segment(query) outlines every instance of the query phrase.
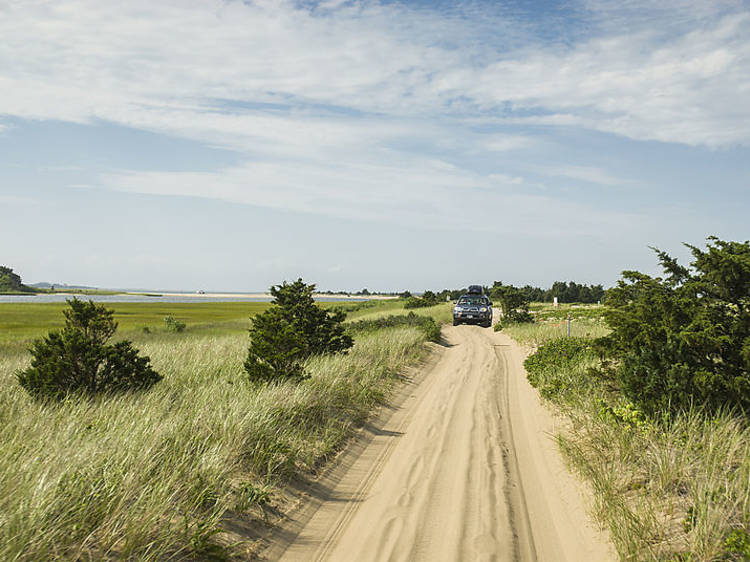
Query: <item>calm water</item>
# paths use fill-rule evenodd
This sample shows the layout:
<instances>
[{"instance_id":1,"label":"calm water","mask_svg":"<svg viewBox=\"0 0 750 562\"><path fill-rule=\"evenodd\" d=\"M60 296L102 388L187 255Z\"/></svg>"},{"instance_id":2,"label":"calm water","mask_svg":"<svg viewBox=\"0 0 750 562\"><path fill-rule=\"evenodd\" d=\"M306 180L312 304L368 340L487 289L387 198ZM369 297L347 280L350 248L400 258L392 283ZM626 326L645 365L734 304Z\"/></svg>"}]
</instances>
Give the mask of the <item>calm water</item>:
<instances>
[{"instance_id":1,"label":"calm water","mask_svg":"<svg viewBox=\"0 0 750 562\"><path fill-rule=\"evenodd\" d=\"M86 300L90 299L96 302L107 302L120 303L124 302L143 303L147 302L176 303L228 302L270 302L273 298L267 297L191 296L193 294L185 294L185 296L174 296L176 295L153 297L138 295L122 295L76 295L79 299ZM44 303L63 302L73 296L54 294L41 294L28 296L6 295L0 295L0 303ZM365 298L344 298L332 296L316 298L321 302L339 302L362 301L369 300Z\"/></svg>"}]
</instances>

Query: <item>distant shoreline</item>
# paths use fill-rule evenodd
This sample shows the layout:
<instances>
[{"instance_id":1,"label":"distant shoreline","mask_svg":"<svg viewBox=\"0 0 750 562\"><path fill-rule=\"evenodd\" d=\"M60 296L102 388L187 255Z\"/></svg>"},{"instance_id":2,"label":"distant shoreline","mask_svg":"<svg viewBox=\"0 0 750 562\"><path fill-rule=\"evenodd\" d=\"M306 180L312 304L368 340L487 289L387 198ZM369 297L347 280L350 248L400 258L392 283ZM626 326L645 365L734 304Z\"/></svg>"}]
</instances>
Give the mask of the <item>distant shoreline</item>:
<instances>
[{"instance_id":1,"label":"distant shoreline","mask_svg":"<svg viewBox=\"0 0 750 562\"><path fill-rule=\"evenodd\" d=\"M94 296L101 295L110 296L124 294L128 294L123 291L117 291L102 289L103 290L91 289L76 289L62 290L38 289L35 288L27 291L12 291L0 292L0 296L27 296L31 297L36 296L52 295L71 296Z\"/></svg>"},{"instance_id":2,"label":"distant shoreline","mask_svg":"<svg viewBox=\"0 0 750 562\"><path fill-rule=\"evenodd\" d=\"M271 299L274 297L269 293L216 293L218 292L194 293L166 292L158 292L158 296L171 297L187 297L199 299L204 298L266 298ZM400 297L393 295L378 295L374 294L370 295L338 294L314 293L314 298L330 298L360 300L366 299L375 300L396 299ZM153 296L157 294L156 292L152 293L148 292L125 292L126 295L149 296Z\"/></svg>"},{"instance_id":3,"label":"distant shoreline","mask_svg":"<svg viewBox=\"0 0 750 562\"><path fill-rule=\"evenodd\" d=\"M92 299L98 302L171 302L203 303L214 302L241 302L245 301L266 302L272 301L274 297L270 293L258 292L247 293L231 292L224 293L220 292L182 292L170 291L166 292L150 291L81 291L77 290L65 291L47 291L32 292L14 292L0 293L0 303L39 303L64 302L68 299L75 298L84 300ZM369 295L314 293L314 299L319 302L353 302L395 300L399 296L375 294Z\"/></svg>"}]
</instances>

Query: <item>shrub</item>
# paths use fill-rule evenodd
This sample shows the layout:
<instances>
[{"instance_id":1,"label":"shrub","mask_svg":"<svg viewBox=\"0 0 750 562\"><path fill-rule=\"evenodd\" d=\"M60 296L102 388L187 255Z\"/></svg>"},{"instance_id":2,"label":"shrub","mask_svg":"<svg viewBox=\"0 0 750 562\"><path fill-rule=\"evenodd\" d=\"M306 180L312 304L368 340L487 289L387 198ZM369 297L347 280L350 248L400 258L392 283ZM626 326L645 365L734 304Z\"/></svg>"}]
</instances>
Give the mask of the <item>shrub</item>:
<instances>
[{"instance_id":1,"label":"shrub","mask_svg":"<svg viewBox=\"0 0 750 562\"><path fill-rule=\"evenodd\" d=\"M353 341L341 324L346 315L341 310L330 312L322 309L315 304L313 296L315 284L306 285L301 278L294 282L271 287L270 291L273 296L272 307L263 313L254 317L250 332L251 342L244 366L251 380L258 382L272 382L288 379L299 380L305 377L301 362L312 355L343 352L353 345Z\"/></svg>"},{"instance_id":2,"label":"shrub","mask_svg":"<svg viewBox=\"0 0 750 562\"><path fill-rule=\"evenodd\" d=\"M13 269L6 266L0 266L0 292L35 292L33 288L23 285L21 277L13 271Z\"/></svg>"},{"instance_id":3,"label":"shrub","mask_svg":"<svg viewBox=\"0 0 750 562\"><path fill-rule=\"evenodd\" d=\"M584 338L556 338L541 345L534 354L529 356L524 362L530 384L538 389L543 396L550 398L570 390L570 371L583 364L583 362L594 357L590 343Z\"/></svg>"},{"instance_id":4,"label":"shrub","mask_svg":"<svg viewBox=\"0 0 750 562\"><path fill-rule=\"evenodd\" d=\"M163 378L151 368L149 357L140 356L129 340L110 345L106 343L114 334L118 326L113 319L113 311L91 301L85 302L75 298L67 301L70 309L64 311L66 322L62 331L49 333L46 337L35 340L30 350L32 357L31 367L17 373L17 380L30 394L41 397L60 398L71 392L80 391L90 394L104 392L148 388Z\"/></svg>"},{"instance_id":5,"label":"shrub","mask_svg":"<svg viewBox=\"0 0 750 562\"><path fill-rule=\"evenodd\" d=\"M407 297L404 306L405 309L410 309L434 306L446 301L444 297L441 300L440 296L429 290L426 290L421 297L417 297L411 296Z\"/></svg>"},{"instance_id":6,"label":"shrub","mask_svg":"<svg viewBox=\"0 0 750 562\"><path fill-rule=\"evenodd\" d=\"M422 330L429 341L438 342L440 339L440 326L431 317L418 315L412 312L406 315L392 315L370 320L362 320L350 323L347 327L347 332L352 334L375 331L383 329L409 326L413 326Z\"/></svg>"},{"instance_id":7,"label":"shrub","mask_svg":"<svg viewBox=\"0 0 750 562\"><path fill-rule=\"evenodd\" d=\"M420 297L408 297L404 304L404 309L411 309L428 307L434 304Z\"/></svg>"},{"instance_id":8,"label":"shrub","mask_svg":"<svg viewBox=\"0 0 750 562\"><path fill-rule=\"evenodd\" d=\"M628 398L648 413L688 408L692 403L713 410L727 406L740 408L750 413L750 243L725 242L711 236L706 251L688 245L694 258L690 268L685 268L664 252L655 250L665 273L665 278L654 278L636 271L625 271L617 287L608 290L605 317L612 330L611 334L597 341L604 358L612 359L610 372Z\"/></svg>"},{"instance_id":9,"label":"shrub","mask_svg":"<svg viewBox=\"0 0 750 562\"><path fill-rule=\"evenodd\" d=\"M493 298L499 301L503 316L498 328L496 324L496 331L511 324L532 322L535 320L528 310L529 302L524 291L511 285L499 285L496 283L492 293Z\"/></svg>"},{"instance_id":10,"label":"shrub","mask_svg":"<svg viewBox=\"0 0 750 562\"><path fill-rule=\"evenodd\" d=\"M186 324L170 315L164 316L165 327L168 332L178 333L184 331L186 327Z\"/></svg>"}]
</instances>

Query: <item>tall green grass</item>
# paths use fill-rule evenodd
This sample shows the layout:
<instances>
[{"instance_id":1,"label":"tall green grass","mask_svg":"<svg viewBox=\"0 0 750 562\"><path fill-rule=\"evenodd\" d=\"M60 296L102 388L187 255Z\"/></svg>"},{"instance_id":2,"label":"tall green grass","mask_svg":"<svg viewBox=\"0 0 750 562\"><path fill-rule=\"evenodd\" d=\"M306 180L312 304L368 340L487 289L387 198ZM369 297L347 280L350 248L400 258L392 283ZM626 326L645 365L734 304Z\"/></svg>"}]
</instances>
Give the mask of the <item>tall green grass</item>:
<instances>
[{"instance_id":1,"label":"tall green grass","mask_svg":"<svg viewBox=\"0 0 750 562\"><path fill-rule=\"evenodd\" d=\"M164 316L171 316L192 326L230 322L239 322L247 329L250 317L267 309L270 305L265 302L220 302L198 303L155 303L104 303L106 307L115 310L115 318L119 326L118 333L123 334L140 331L145 326L156 332L164 329ZM68 305L63 303L0 303L0 344L18 341L27 341L45 334L50 330L63 328L64 320L62 312Z\"/></svg>"},{"instance_id":2,"label":"tall green grass","mask_svg":"<svg viewBox=\"0 0 750 562\"><path fill-rule=\"evenodd\" d=\"M15 382L14 372L28 365L28 356L17 352L0 357L0 560L202 559L250 556L252 545L236 543L222 530L229 519L256 516L275 486L295 473L311 469L335 452L374 406L384 401L404 367L423 357L425 336L421 329L405 327L360 335L349 354L314 358L305 365L311 377L300 385L252 386L241 368L248 345L247 335L189 333L143 337L139 345L165 379L149 392L87 399L72 397L61 403L41 403L30 398Z\"/></svg>"}]
</instances>

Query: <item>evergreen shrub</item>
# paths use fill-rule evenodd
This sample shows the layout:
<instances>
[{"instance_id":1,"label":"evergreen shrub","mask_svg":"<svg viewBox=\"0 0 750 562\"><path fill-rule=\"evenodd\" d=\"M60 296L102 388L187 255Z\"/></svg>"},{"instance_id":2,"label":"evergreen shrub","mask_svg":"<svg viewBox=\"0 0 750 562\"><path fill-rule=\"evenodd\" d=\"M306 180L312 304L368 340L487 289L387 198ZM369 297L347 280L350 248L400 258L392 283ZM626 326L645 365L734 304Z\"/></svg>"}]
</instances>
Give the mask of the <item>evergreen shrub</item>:
<instances>
[{"instance_id":1,"label":"evergreen shrub","mask_svg":"<svg viewBox=\"0 0 750 562\"><path fill-rule=\"evenodd\" d=\"M113 311L91 301L85 302L75 298L67 301L70 308L63 312L66 319L64 328L34 341L31 346L32 362L30 367L16 374L19 384L31 394L38 397L61 398L72 392L81 392L89 394L150 388L163 377L150 367L150 357L140 355L130 341L121 341L114 344L107 344L118 328L113 318Z\"/></svg>"},{"instance_id":2,"label":"evergreen shrub","mask_svg":"<svg viewBox=\"0 0 750 562\"><path fill-rule=\"evenodd\" d=\"M304 378L303 361L312 355L344 352L353 345L353 340L345 331L341 323L346 316L342 310L326 311L315 304L313 296L315 284L306 285L301 278L294 282L271 287L270 291L274 298L271 307L263 313L254 317L249 331L251 341L244 367L253 382L278 382L282 380L300 380Z\"/></svg>"}]
</instances>

